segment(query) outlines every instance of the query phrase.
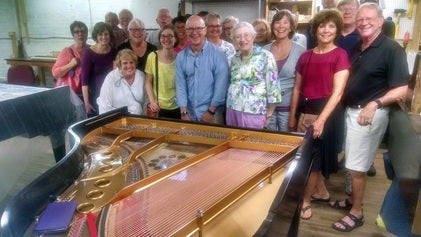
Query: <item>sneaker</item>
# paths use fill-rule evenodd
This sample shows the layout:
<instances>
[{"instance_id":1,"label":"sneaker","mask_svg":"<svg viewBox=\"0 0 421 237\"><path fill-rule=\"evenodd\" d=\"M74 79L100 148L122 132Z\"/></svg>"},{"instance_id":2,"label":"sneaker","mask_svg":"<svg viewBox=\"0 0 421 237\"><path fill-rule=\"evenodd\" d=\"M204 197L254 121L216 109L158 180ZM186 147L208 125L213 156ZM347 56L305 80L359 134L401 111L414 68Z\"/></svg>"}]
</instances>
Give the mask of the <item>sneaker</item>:
<instances>
[{"instance_id":1,"label":"sneaker","mask_svg":"<svg viewBox=\"0 0 421 237\"><path fill-rule=\"evenodd\" d=\"M376 170L374 166L374 164L372 164L367 172L367 175L371 177L376 175Z\"/></svg>"}]
</instances>

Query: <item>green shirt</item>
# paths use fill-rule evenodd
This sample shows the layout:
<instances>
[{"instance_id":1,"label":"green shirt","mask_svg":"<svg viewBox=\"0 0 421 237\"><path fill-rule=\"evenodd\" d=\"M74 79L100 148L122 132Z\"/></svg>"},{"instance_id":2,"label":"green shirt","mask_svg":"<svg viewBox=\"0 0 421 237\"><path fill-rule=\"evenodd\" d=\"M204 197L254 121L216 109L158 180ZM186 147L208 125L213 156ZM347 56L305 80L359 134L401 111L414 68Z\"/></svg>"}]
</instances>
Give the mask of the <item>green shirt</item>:
<instances>
[{"instance_id":1,"label":"green shirt","mask_svg":"<svg viewBox=\"0 0 421 237\"><path fill-rule=\"evenodd\" d=\"M175 85L175 60L168 64L158 61L158 100L159 104L162 109L171 110L176 109L177 107L175 99L176 94ZM145 73L153 75L153 89L154 97L157 98L156 91L156 68L155 66L156 54L153 52L148 55L145 69Z\"/></svg>"}]
</instances>

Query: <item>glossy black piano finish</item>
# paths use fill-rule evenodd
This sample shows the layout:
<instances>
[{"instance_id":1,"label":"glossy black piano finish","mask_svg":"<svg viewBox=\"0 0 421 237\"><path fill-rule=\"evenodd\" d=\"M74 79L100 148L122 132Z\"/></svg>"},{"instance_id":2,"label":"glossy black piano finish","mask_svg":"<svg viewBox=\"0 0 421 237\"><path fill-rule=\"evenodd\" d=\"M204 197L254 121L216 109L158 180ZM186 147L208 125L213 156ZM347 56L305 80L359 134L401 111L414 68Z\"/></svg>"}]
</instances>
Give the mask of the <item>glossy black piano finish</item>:
<instances>
[{"instance_id":1,"label":"glossy black piano finish","mask_svg":"<svg viewBox=\"0 0 421 237\"><path fill-rule=\"evenodd\" d=\"M70 152L57 164L22 190L19 194L15 196L7 206L2 216L1 222L2 236L22 236L28 234L27 230L44 209L48 203L53 201L68 187L77 179L83 169L83 161L85 155L80 145L80 139L93 130L107 124L124 117L129 116L126 108L121 108L83 121L71 126L69 132L73 139L72 143L74 144ZM298 234L299 213L300 205L306 181L309 174L310 168L312 161L310 158L310 149L312 140L309 131L304 138L303 142L289 166L287 174L270 209L267 220L263 223L261 228L257 231L256 236L273 236L286 235L293 236ZM187 125L192 123L178 121ZM202 125L205 126L215 126L213 125Z\"/></svg>"}]
</instances>

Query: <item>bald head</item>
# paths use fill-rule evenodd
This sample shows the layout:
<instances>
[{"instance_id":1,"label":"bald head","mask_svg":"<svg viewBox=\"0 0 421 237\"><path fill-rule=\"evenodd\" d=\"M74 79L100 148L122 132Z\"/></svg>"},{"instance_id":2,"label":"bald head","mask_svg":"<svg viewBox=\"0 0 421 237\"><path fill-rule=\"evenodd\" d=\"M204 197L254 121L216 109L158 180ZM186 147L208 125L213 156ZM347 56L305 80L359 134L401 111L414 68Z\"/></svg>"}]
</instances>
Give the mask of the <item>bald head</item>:
<instances>
[{"instance_id":1,"label":"bald head","mask_svg":"<svg viewBox=\"0 0 421 237\"><path fill-rule=\"evenodd\" d=\"M204 20L200 16L194 15L190 17L189 17L186 23L186 30L187 36L191 42L190 46L192 47L193 51L198 50L200 50L203 46L205 42L206 33L206 29Z\"/></svg>"},{"instance_id":2,"label":"bald head","mask_svg":"<svg viewBox=\"0 0 421 237\"><path fill-rule=\"evenodd\" d=\"M187 27L192 24L196 25L199 24L201 26L205 27L205 23L202 17L201 17L197 15L193 15L189 17L186 22L186 27Z\"/></svg>"}]
</instances>

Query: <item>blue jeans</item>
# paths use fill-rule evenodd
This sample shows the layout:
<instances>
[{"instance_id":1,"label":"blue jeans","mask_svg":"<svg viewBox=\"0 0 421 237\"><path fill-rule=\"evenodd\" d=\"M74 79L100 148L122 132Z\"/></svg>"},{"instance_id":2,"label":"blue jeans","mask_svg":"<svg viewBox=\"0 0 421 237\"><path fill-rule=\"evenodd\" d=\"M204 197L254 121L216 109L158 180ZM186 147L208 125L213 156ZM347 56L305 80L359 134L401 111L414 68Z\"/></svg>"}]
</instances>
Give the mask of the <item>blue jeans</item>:
<instances>
[{"instance_id":1,"label":"blue jeans","mask_svg":"<svg viewBox=\"0 0 421 237\"><path fill-rule=\"evenodd\" d=\"M274 111L269 123L268 128L269 130L274 131L282 131L287 132L289 131L288 126L288 122L290 114L290 112L280 112Z\"/></svg>"}]
</instances>

